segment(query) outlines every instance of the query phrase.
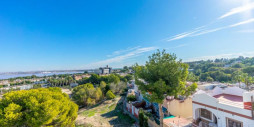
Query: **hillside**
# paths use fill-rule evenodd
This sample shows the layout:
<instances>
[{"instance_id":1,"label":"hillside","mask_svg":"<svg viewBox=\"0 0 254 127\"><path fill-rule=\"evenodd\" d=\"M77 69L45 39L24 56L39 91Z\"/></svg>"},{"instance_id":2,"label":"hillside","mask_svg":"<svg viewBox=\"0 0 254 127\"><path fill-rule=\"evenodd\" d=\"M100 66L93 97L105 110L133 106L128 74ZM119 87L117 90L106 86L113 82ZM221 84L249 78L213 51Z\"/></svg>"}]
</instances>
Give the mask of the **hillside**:
<instances>
[{"instance_id":1,"label":"hillside","mask_svg":"<svg viewBox=\"0 0 254 127\"><path fill-rule=\"evenodd\" d=\"M191 81L209 81L230 82L234 82L238 79L235 78L238 77L240 75L244 75L252 78L254 75L254 57L251 57L253 58L239 56L238 58L226 59L225 58L219 59L202 61L188 62L188 63L190 67L189 68L190 73L188 79Z\"/></svg>"}]
</instances>

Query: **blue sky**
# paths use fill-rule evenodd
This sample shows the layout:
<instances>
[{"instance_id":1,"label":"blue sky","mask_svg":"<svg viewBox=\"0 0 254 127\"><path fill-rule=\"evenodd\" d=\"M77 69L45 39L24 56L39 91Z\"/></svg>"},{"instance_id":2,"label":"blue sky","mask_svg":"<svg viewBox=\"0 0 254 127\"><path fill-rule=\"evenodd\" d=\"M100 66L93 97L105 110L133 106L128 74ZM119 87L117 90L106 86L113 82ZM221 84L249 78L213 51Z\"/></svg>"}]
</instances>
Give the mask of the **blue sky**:
<instances>
[{"instance_id":1,"label":"blue sky","mask_svg":"<svg viewBox=\"0 0 254 127\"><path fill-rule=\"evenodd\" d=\"M162 0L158 1L152 0L109 0L105 1L93 0L68 1L64 0L59 1L45 0L29 1L15 1L9 0L7 1L0 1L0 72L21 71L73 69L79 69L96 68L102 66L109 65L115 68L136 63L144 64L148 56L158 49L165 49L170 53L174 53L184 61L190 61L203 59L226 58L236 57L240 55L245 56L254 56L254 0L248 0Z\"/></svg>"}]
</instances>

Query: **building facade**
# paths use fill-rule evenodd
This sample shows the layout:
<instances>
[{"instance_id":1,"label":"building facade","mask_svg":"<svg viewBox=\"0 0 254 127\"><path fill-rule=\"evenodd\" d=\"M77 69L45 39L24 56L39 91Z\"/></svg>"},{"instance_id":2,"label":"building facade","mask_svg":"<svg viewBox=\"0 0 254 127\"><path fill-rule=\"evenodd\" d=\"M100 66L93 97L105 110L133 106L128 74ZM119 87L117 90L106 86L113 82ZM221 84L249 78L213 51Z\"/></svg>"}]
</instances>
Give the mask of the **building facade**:
<instances>
[{"instance_id":1,"label":"building facade","mask_svg":"<svg viewBox=\"0 0 254 127\"><path fill-rule=\"evenodd\" d=\"M250 127L254 126L253 113L252 105L254 93L252 92L248 92L244 90L237 87L231 87L225 88L215 87L213 90L209 91L203 91L201 90L194 94L192 99L193 111L193 123L195 126L204 127Z\"/></svg>"},{"instance_id":2,"label":"building facade","mask_svg":"<svg viewBox=\"0 0 254 127\"><path fill-rule=\"evenodd\" d=\"M108 66L99 68L100 72L100 74L111 74L112 70L112 68L107 65Z\"/></svg>"}]
</instances>

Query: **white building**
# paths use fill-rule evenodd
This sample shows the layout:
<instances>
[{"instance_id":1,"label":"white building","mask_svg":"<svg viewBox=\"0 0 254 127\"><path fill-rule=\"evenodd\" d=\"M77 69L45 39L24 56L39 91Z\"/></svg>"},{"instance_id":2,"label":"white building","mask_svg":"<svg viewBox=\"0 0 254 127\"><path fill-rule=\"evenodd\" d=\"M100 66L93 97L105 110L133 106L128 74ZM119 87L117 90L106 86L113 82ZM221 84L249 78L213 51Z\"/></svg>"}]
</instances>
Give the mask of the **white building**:
<instances>
[{"instance_id":1,"label":"white building","mask_svg":"<svg viewBox=\"0 0 254 127\"><path fill-rule=\"evenodd\" d=\"M237 87L232 87L224 88L216 87L212 90L206 91L199 90L196 94L194 94L192 99L193 107L193 122L196 126L205 127L254 127L254 125L252 103L254 92L248 92L244 90Z\"/></svg>"},{"instance_id":2,"label":"white building","mask_svg":"<svg viewBox=\"0 0 254 127\"><path fill-rule=\"evenodd\" d=\"M100 74L111 74L112 70L112 68L107 65L108 66L99 68L100 72Z\"/></svg>"}]
</instances>

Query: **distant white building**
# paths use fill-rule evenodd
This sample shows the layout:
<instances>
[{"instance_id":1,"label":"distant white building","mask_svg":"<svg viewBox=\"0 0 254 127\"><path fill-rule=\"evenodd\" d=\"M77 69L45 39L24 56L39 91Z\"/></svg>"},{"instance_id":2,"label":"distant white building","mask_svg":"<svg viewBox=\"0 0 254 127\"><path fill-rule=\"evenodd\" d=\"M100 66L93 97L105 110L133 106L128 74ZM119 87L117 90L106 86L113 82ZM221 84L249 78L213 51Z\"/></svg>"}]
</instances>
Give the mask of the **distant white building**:
<instances>
[{"instance_id":1,"label":"distant white building","mask_svg":"<svg viewBox=\"0 0 254 127\"><path fill-rule=\"evenodd\" d=\"M216 86L213 90L206 91L200 90L196 93L194 94L192 99L193 111L193 122L196 126L203 127L252 127L254 126L253 113L253 108L252 110L254 92L248 92L238 87L233 87L221 88Z\"/></svg>"},{"instance_id":2,"label":"distant white building","mask_svg":"<svg viewBox=\"0 0 254 127\"><path fill-rule=\"evenodd\" d=\"M107 65L108 66L99 68L100 72L100 74L110 74L112 72L112 68Z\"/></svg>"}]
</instances>

